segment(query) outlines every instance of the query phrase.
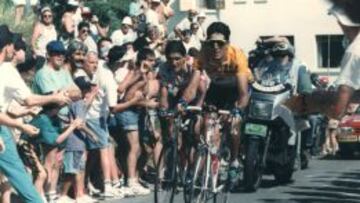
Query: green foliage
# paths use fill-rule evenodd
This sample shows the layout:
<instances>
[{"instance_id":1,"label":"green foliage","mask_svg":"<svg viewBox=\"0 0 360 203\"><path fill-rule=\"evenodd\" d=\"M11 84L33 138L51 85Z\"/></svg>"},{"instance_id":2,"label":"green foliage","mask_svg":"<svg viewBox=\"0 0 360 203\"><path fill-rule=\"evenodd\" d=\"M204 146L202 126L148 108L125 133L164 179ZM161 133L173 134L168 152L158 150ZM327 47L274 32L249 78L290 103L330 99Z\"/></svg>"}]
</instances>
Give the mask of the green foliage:
<instances>
[{"instance_id":1,"label":"green foliage","mask_svg":"<svg viewBox=\"0 0 360 203\"><path fill-rule=\"evenodd\" d=\"M90 1L86 3L86 6L90 7L93 13L98 16L100 20L106 18L110 19L110 31L112 31L116 29L118 29L121 24L121 19L125 16L127 15L129 6L131 0L110 0L106 1Z\"/></svg>"},{"instance_id":2,"label":"green foliage","mask_svg":"<svg viewBox=\"0 0 360 203\"><path fill-rule=\"evenodd\" d=\"M24 18L23 19L20 23L19 25L15 25L15 8L11 0L0 0L0 24L7 24L12 31L17 33L21 33L28 43L29 42L30 42L32 34L35 17L31 11L28 11L30 12L24 14Z\"/></svg>"}]
</instances>

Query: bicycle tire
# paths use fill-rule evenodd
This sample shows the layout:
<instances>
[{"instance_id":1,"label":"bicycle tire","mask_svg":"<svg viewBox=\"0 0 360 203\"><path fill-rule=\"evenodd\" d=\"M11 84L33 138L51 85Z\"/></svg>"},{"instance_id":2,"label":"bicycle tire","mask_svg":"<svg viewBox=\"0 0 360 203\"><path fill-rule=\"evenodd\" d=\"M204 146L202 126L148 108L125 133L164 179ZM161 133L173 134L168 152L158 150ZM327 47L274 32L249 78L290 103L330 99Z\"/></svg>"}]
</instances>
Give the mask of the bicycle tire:
<instances>
[{"instance_id":1,"label":"bicycle tire","mask_svg":"<svg viewBox=\"0 0 360 203\"><path fill-rule=\"evenodd\" d=\"M177 169L178 155L177 148L172 143L168 146L163 148L160 154L158 163L156 167L156 175L155 186L154 197L155 203L173 203L176 191L177 185L177 178L178 174ZM168 178L167 180L164 178Z\"/></svg>"}]
</instances>

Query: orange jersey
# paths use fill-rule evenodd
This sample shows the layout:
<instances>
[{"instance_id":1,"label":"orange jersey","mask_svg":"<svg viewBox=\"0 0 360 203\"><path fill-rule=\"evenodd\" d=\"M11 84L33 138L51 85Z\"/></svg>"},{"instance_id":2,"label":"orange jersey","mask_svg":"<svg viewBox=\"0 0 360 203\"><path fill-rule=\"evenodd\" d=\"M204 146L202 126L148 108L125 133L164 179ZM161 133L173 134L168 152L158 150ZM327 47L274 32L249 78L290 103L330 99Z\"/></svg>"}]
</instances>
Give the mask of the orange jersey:
<instances>
[{"instance_id":1,"label":"orange jersey","mask_svg":"<svg viewBox=\"0 0 360 203\"><path fill-rule=\"evenodd\" d=\"M221 77L225 78L227 77L241 75L245 74L248 75L249 81L253 79L251 71L248 66L248 62L247 58L243 52L243 51L230 45L227 48L225 56L223 62L215 61L208 57L208 55L202 50L198 59L195 59L194 64L194 68L200 70L205 70L210 77L210 78L217 77Z\"/></svg>"}]
</instances>

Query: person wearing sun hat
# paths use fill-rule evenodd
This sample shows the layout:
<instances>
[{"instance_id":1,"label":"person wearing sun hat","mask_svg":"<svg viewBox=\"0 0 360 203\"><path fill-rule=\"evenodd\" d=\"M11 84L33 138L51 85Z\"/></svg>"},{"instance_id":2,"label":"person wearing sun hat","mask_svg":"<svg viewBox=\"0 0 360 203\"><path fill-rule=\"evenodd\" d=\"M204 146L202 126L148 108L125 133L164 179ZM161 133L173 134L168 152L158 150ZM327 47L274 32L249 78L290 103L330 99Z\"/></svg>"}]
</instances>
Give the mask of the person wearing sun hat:
<instances>
[{"instance_id":1,"label":"person wearing sun hat","mask_svg":"<svg viewBox=\"0 0 360 203\"><path fill-rule=\"evenodd\" d=\"M318 112L326 114L330 118L340 118L344 113L348 104L352 101L359 102L360 96L359 92L360 88L360 33L360 15L359 11L360 7L360 1L356 0L340 1L333 0L333 6L328 13L333 16L337 21L349 43L347 47L340 66L341 70L339 75L335 83L337 87L336 91L332 92L324 91L317 91L309 95L299 95L288 100L285 105L295 112L303 114Z\"/></svg>"},{"instance_id":2,"label":"person wearing sun hat","mask_svg":"<svg viewBox=\"0 0 360 203\"><path fill-rule=\"evenodd\" d=\"M121 27L120 28L120 29L114 31L111 36L111 39L114 45L120 46L124 44L125 42L134 41L137 37L137 36L133 29L133 23L131 18L127 16L123 18Z\"/></svg>"}]
</instances>

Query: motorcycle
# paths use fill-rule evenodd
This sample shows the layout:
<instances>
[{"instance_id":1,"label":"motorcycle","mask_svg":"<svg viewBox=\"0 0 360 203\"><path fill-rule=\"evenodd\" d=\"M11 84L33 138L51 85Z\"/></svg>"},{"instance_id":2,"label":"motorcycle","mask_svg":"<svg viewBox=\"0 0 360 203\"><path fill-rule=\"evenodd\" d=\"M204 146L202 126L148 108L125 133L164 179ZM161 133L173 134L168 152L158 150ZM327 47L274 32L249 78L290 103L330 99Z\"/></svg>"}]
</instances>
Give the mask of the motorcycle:
<instances>
[{"instance_id":1,"label":"motorcycle","mask_svg":"<svg viewBox=\"0 0 360 203\"><path fill-rule=\"evenodd\" d=\"M252 85L252 91L248 107L246 112L242 135L245 148L244 171L243 176L245 189L248 191L256 191L260 185L262 180L263 173L273 174L277 183L286 183L290 181L295 168L295 164L300 156L300 148L301 136L299 135L293 113L281 104L286 100L292 96L295 87L285 79L281 79L280 72L276 71L270 74L264 74L264 68L254 68L255 81Z\"/></svg>"}]
</instances>

